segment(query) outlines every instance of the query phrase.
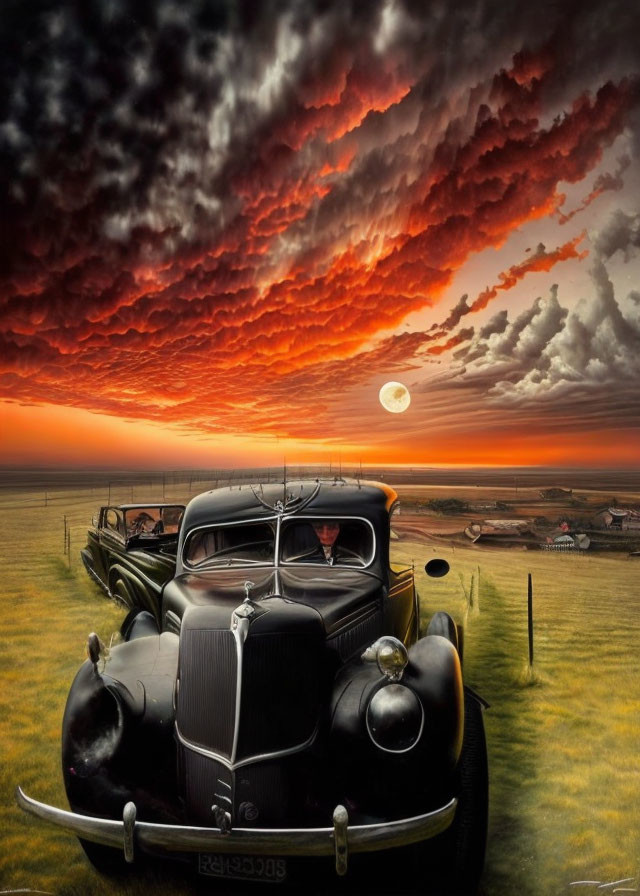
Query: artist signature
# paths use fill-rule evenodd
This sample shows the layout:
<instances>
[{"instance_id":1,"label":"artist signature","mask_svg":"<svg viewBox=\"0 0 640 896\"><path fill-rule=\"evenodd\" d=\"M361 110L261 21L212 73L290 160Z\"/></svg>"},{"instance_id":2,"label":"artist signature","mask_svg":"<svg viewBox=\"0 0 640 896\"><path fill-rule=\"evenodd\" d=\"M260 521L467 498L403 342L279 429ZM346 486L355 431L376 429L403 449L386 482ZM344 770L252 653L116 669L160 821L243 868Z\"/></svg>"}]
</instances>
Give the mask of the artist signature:
<instances>
[{"instance_id":1,"label":"artist signature","mask_svg":"<svg viewBox=\"0 0 640 896\"><path fill-rule=\"evenodd\" d=\"M589 887L604 891L608 891L615 894L628 893L638 893L637 882L635 878L626 878L609 882L604 882L596 880L581 880L570 882L569 887L576 888Z\"/></svg>"}]
</instances>

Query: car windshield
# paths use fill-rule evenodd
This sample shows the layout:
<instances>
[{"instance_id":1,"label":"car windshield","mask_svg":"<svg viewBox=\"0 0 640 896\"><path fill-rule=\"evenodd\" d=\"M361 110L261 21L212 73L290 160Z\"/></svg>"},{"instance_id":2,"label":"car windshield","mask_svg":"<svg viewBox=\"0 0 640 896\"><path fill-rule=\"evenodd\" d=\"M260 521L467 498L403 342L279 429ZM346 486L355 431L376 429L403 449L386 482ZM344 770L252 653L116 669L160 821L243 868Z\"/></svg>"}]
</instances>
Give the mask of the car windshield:
<instances>
[{"instance_id":1,"label":"car windshield","mask_svg":"<svg viewBox=\"0 0 640 896\"><path fill-rule=\"evenodd\" d=\"M199 566L203 564L230 565L234 563L255 563L266 564L274 562L275 535L273 526L265 521L237 524L229 524L197 530L189 535L185 547L184 557L186 563L192 566Z\"/></svg>"},{"instance_id":2,"label":"car windshield","mask_svg":"<svg viewBox=\"0 0 640 896\"><path fill-rule=\"evenodd\" d=\"M146 536L173 535L177 534L184 507L180 505L174 506L155 506L131 508L125 511L125 523L127 537L137 536Z\"/></svg>"},{"instance_id":3,"label":"car windshield","mask_svg":"<svg viewBox=\"0 0 640 896\"><path fill-rule=\"evenodd\" d=\"M355 519L318 517L292 519L284 522L281 537L281 559L283 563L310 563L362 567L368 565L373 558L374 550L373 532L370 526L362 520Z\"/></svg>"}]
</instances>

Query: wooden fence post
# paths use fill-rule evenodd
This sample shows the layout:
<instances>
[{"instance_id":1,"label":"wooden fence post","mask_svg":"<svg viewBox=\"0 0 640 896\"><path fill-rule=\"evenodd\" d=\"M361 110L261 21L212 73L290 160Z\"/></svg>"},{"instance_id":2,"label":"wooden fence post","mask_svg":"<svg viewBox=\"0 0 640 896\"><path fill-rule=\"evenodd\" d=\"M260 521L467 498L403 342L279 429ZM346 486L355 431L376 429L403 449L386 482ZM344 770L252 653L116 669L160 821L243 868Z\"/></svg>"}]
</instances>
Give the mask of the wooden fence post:
<instances>
[{"instance_id":1,"label":"wooden fence post","mask_svg":"<svg viewBox=\"0 0 640 896\"><path fill-rule=\"evenodd\" d=\"M529 665L533 666L534 655L533 642L533 598L532 577L531 573L528 573L528 629L529 651Z\"/></svg>"}]
</instances>

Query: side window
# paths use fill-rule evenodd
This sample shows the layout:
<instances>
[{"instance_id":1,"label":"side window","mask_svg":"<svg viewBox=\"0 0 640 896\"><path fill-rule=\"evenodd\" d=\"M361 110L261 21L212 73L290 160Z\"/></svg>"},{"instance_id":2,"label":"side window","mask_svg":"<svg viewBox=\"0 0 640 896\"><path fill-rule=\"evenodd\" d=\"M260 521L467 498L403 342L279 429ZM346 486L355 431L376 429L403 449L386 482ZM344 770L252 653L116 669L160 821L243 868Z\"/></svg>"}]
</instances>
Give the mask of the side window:
<instances>
[{"instance_id":1,"label":"side window","mask_svg":"<svg viewBox=\"0 0 640 896\"><path fill-rule=\"evenodd\" d=\"M123 536L123 523L121 514L114 508L108 508L104 515L104 525L106 529Z\"/></svg>"},{"instance_id":2,"label":"side window","mask_svg":"<svg viewBox=\"0 0 640 896\"><path fill-rule=\"evenodd\" d=\"M178 532L184 508L180 506L176 506L174 507L167 507L162 510L161 515L163 526L162 531L166 534L175 534Z\"/></svg>"}]
</instances>

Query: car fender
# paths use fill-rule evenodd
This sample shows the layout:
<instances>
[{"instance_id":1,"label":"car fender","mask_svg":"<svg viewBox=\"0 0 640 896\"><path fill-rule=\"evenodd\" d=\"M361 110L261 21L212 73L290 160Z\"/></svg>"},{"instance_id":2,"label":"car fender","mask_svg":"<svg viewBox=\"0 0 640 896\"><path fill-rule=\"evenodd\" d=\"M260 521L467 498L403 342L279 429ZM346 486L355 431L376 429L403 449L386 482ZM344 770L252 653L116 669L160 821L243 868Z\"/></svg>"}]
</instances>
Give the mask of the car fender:
<instances>
[{"instance_id":1,"label":"car fender","mask_svg":"<svg viewBox=\"0 0 640 896\"><path fill-rule=\"evenodd\" d=\"M175 790L175 748L173 740L175 670L177 666L178 638L170 633L150 635L117 645L103 654L95 665L89 659L80 667L70 690L63 719L62 746L63 776L69 802L74 810L114 817L121 815L124 804L135 792L142 811L154 802L153 794L158 775L168 782L168 791Z\"/></svg>"},{"instance_id":2,"label":"car fender","mask_svg":"<svg viewBox=\"0 0 640 896\"><path fill-rule=\"evenodd\" d=\"M342 669L335 681L331 711L331 739L335 766L340 769L347 798L355 805L390 812L409 801L415 800L416 811L433 800L434 804L453 789L455 769L461 752L464 718L464 695L459 657L453 643L439 635L427 635L411 647L408 653L408 663L399 681L392 681L381 673L376 663L359 660ZM387 735L396 723L402 739L395 748L392 742L381 743L371 723L371 708L381 705L393 715L396 701L399 706L399 715L387 728ZM430 769L439 769L433 781L428 773ZM407 705L414 719L408 719L404 716ZM389 787L389 775L394 779L394 788Z\"/></svg>"}]
</instances>

